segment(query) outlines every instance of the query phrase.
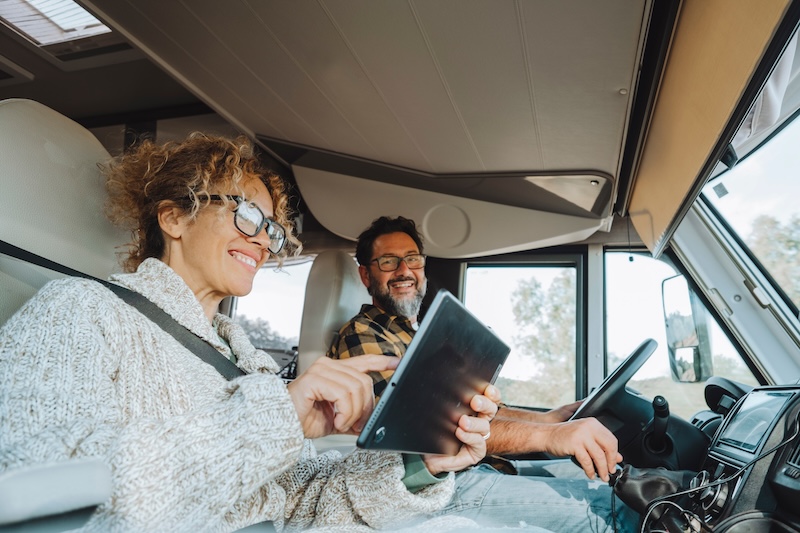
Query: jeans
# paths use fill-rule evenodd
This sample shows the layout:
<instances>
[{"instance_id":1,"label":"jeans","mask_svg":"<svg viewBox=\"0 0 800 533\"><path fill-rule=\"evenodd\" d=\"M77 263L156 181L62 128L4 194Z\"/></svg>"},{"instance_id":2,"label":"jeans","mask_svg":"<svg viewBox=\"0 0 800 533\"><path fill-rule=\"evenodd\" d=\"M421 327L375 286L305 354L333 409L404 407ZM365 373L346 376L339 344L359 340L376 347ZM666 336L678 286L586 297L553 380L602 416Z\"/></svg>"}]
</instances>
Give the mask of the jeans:
<instances>
[{"instance_id":1,"label":"jeans","mask_svg":"<svg viewBox=\"0 0 800 533\"><path fill-rule=\"evenodd\" d=\"M616 497L612 505L612 490L606 483L577 477L573 478L539 477L501 474L484 463L456 475L456 492L450 504L437 514L465 517L475 521L483 527L510 527L526 529L533 526L554 532L574 533L579 532L638 532L639 515L627 507Z\"/></svg>"}]
</instances>

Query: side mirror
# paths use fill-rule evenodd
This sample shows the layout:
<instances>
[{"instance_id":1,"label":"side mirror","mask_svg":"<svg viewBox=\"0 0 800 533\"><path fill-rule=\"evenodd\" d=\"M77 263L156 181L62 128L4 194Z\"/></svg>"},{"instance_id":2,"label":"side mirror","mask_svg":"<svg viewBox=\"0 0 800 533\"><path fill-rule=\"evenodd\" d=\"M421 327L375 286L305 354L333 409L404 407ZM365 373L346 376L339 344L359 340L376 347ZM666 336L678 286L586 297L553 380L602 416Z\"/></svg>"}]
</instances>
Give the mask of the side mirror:
<instances>
[{"instance_id":1,"label":"side mirror","mask_svg":"<svg viewBox=\"0 0 800 533\"><path fill-rule=\"evenodd\" d=\"M662 283L662 295L668 354L673 381L694 383L703 382L713 375L712 357L709 333L706 318L706 310L702 302L691 289L683 276L680 275L665 279Z\"/></svg>"}]
</instances>

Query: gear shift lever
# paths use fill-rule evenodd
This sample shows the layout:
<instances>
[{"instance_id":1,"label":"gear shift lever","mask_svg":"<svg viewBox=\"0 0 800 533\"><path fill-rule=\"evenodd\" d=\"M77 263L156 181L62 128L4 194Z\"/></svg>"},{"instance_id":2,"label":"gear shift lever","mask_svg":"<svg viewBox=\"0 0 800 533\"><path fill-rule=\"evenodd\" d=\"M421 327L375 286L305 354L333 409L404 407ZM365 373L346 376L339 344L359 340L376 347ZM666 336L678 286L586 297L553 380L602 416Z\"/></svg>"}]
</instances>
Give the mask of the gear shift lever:
<instances>
[{"instance_id":1,"label":"gear shift lever","mask_svg":"<svg viewBox=\"0 0 800 533\"><path fill-rule=\"evenodd\" d=\"M662 395L658 395L653 398L652 404L654 413L652 428L652 432L649 437L648 443L651 451L656 454L663 454L667 449L667 441L666 434L669 418L669 406L667 401Z\"/></svg>"}]
</instances>

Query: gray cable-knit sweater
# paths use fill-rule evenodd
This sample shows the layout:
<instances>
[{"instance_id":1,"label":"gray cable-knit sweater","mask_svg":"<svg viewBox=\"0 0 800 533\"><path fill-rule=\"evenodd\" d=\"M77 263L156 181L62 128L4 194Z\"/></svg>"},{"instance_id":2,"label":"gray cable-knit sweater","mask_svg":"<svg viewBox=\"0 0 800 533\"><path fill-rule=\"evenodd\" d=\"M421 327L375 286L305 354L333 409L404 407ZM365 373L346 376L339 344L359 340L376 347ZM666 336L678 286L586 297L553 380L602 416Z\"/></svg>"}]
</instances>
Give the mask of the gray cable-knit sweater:
<instances>
[{"instance_id":1,"label":"gray cable-knit sweater","mask_svg":"<svg viewBox=\"0 0 800 533\"><path fill-rule=\"evenodd\" d=\"M343 459L336 451L318 456L303 434L291 400L271 357L253 347L243 330L222 314L210 325L193 293L178 275L161 261L147 259L134 274L112 275L112 280L146 296L179 322L226 354L235 353L240 367L250 374L229 382L147 318L97 282L70 278L49 283L0 329L0 472L26 465L90 456L105 458L112 470L113 495L93 516L85 529L93 531L232 531L267 519L286 529L386 527L441 508L453 494L453 476L412 495L401 482L405 470L398 454L357 451ZM220 344L217 334L231 345ZM277 300L264 305L282 305Z\"/></svg>"}]
</instances>

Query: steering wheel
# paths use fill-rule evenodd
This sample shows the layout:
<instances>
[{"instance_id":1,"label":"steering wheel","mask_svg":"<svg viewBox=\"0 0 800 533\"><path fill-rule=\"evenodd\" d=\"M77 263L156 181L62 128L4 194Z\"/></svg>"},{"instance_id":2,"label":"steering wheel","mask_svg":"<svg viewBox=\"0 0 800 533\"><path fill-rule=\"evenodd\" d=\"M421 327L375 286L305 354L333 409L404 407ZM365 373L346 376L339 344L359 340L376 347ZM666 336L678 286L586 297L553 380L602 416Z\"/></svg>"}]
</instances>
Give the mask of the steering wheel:
<instances>
[{"instance_id":1,"label":"steering wheel","mask_svg":"<svg viewBox=\"0 0 800 533\"><path fill-rule=\"evenodd\" d=\"M606 377L604 381L587 396L580 406L570 418L572 420L580 418L595 417L602 412L612 398L618 394L649 358L658 346L657 342L652 339L646 339L610 374Z\"/></svg>"},{"instance_id":2,"label":"steering wheel","mask_svg":"<svg viewBox=\"0 0 800 533\"><path fill-rule=\"evenodd\" d=\"M673 447L665 454L661 451L654 451L647 446L647 434L642 431L653 418L653 409L651 401L638 394L626 390L626 385L654 352L658 343L650 338L643 342L593 391L587 397L569 420L594 417L609 429L618 440L620 452L627 463L639 467L657 467L662 466L675 470L698 470L702 462L708 443L708 437L698 428L677 416L671 415L667 436Z\"/></svg>"}]
</instances>

